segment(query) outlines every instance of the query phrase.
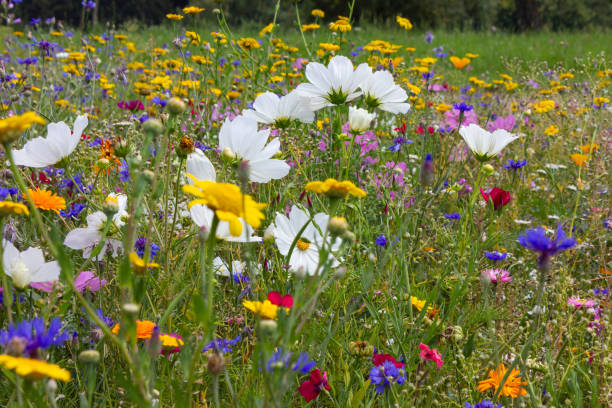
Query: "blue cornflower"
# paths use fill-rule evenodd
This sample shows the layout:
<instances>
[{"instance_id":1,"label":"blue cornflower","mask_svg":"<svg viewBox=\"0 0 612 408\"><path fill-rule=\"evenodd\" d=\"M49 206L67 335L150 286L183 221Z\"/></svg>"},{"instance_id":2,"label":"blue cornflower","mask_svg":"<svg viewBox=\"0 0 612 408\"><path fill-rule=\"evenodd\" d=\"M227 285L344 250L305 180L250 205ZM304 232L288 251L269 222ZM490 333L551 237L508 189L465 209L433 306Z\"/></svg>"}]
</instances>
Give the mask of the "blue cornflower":
<instances>
[{"instance_id":1,"label":"blue cornflower","mask_svg":"<svg viewBox=\"0 0 612 408\"><path fill-rule=\"evenodd\" d=\"M30 25L34 25L33 26L41 23L42 19L38 18L32 18L29 23Z\"/></svg>"},{"instance_id":2,"label":"blue cornflower","mask_svg":"<svg viewBox=\"0 0 612 408\"><path fill-rule=\"evenodd\" d=\"M206 146L202 144L202 143L198 141L194 141L194 146L199 149L203 151L205 151L211 149L211 147Z\"/></svg>"},{"instance_id":3,"label":"blue cornflower","mask_svg":"<svg viewBox=\"0 0 612 408\"><path fill-rule=\"evenodd\" d=\"M88 144L89 148L90 147L100 146L102 143L103 139L99 138L97 138Z\"/></svg>"},{"instance_id":4,"label":"blue cornflower","mask_svg":"<svg viewBox=\"0 0 612 408\"><path fill-rule=\"evenodd\" d=\"M402 145L411 144L413 143L412 140L406 139L402 137L395 137L393 141L394 145L387 147L387 149L393 152L397 152L400 151Z\"/></svg>"},{"instance_id":5,"label":"blue cornflower","mask_svg":"<svg viewBox=\"0 0 612 408\"><path fill-rule=\"evenodd\" d=\"M143 257L147 242L146 238L142 237L139 237L136 242L134 246L134 248L139 257L141 258ZM155 257L159 251L159 246L154 243L151 243L150 248L150 257L151 259L155 258Z\"/></svg>"},{"instance_id":6,"label":"blue cornflower","mask_svg":"<svg viewBox=\"0 0 612 408\"><path fill-rule=\"evenodd\" d=\"M160 96L156 96L150 101L153 103L161 106L164 107L167 105L167 101L162 99L161 98Z\"/></svg>"},{"instance_id":7,"label":"blue cornflower","mask_svg":"<svg viewBox=\"0 0 612 408\"><path fill-rule=\"evenodd\" d=\"M487 251L485 251L485 256L489 259L495 261L495 262L505 260L508 254L506 253L501 253L497 251L491 251L493 252Z\"/></svg>"},{"instance_id":8,"label":"blue cornflower","mask_svg":"<svg viewBox=\"0 0 612 408\"><path fill-rule=\"evenodd\" d=\"M391 361L385 361L382 365L371 367L369 378L372 383L376 385L376 391L378 394L382 394L394 383L401 385L406 381L406 378L404 370L396 367Z\"/></svg>"},{"instance_id":9,"label":"blue cornflower","mask_svg":"<svg viewBox=\"0 0 612 408\"><path fill-rule=\"evenodd\" d=\"M69 178L64 178L59 182L58 187L61 189L65 189L72 190L76 187L79 192L84 193L91 192L93 186L91 185L85 187L82 181L82 173L76 173L73 177Z\"/></svg>"},{"instance_id":10,"label":"blue cornflower","mask_svg":"<svg viewBox=\"0 0 612 408\"><path fill-rule=\"evenodd\" d=\"M473 107L474 106L466 104L465 102L462 102L458 104L457 103L453 104L453 107L458 110L462 112L472 111Z\"/></svg>"},{"instance_id":11,"label":"blue cornflower","mask_svg":"<svg viewBox=\"0 0 612 408\"><path fill-rule=\"evenodd\" d=\"M96 308L96 313L99 318L109 327L113 327L115 324L113 320L109 317L104 316L103 312L100 308Z\"/></svg>"},{"instance_id":12,"label":"blue cornflower","mask_svg":"<svg viewBox=\"0 0 612 408\"><path fill-rule=\"evenodd\" d=\"M9 195L13 196L17 194L18 193L18 189L16 188L8 188L0 187L0 199L6 199Z\"/></svg>"},{"instance_id":13,"label":"blue cornflower","mask_svg":"<svg viewBox=\"0 0 612 408\"><path fill-rule=\"evenodd\" d=\"M602 221L603 226L607 229L610 230L612 229L612 220L608 219L606 219Z\"/></svg>"},{"instance_id":14,"label":"blue cornflower","mask_svg":"<svg viewBox=\"0 0 612 408\"><path fill-rule=\"evenodd\" d=\"M121 166L119 173L119 178L121 182L126 182L130 180L130 171L127 163L124 159L123 161L122 159Z\"/></svg>"},{"instance_id":15,"label":"blue cornflower","mask_svg":"<svg viewBox=\"0 0 612 408\"><path fill-rule=\"evenodd\" d=\"M382 247L386 247L388 243L388 241L386 237L382 234L376 238L375 241L376 245L378 245Z\"/></svg>"},{"instance_id":16,"label":"blue cornflower","mask_svg":"<svg viewBox=\"0 0 612 408\"><path fill-rule=\"evenodd\" d=\"M17 59L18 64L23 65L30 65L35 64L38 60L38 58L36 57L28 57L24 59L18 58Z\"/></svg>"},{"instance_id":17,"label":"blue cornflower","mask_svg":"<svg viewBox=\"0 0 612 408\"><path fill-rule=\"evenodd\" d=\"M241 336L239 335L232 339L226 339L218 338L207 344L206 344L202 350L202 353L212 349L218 352L224 353L233 352L231 347L237 344L241 341Z\"/></svg>"},{"instance_id":18,"label":"blue cornflower","mask_svg":"<svg viewBox=\"0 0 612 408\"><path fill-rule=\"evenodd\" d=\"M430 72L427 72L422 74L422 78L426 81L427 81L433 77L434 75L434 74Z\"/></svg>"},{"instance_id":19,"label":"blue cornflower","mask_svg":"<svg viewBox=\"0 0 612 408\"><path fill-rule=\"evenodd\" d=\"M461 217L462 216L458 213L445 213L444 216L445 218L455 220L459 220Z\"/></svg>"},{"instance_id":20,"label":"blue cornflower","mask_svg":"<svg viewBox=\"0 0 612 408\"><path fill-rule=\"evenodd\" d=\"M594 288L593 291L594 295L598 295L607 296L609 295L609 289L607 288L602 289Z\"/></svg>"},{"instance_id":21,"label":"blue cornflower","mask_svg":"<svg viewBox=\"0 0 612 408\"><path fill-rule=\"evenodd\" d=\"M471 405L470 403L466 402L464 406L464 408L500 408L503 406L500 404L496 406L491 401L487 400L484 400L479 403L474 404L476 405Z\"/></svg>"},{"instance_id":22,"label":"blue cornflower","mask_svg":"<svg viewBox=\"0 0 612 408\"><path fill-rule=\"evenodd\" d=\"M558 226L556 233L556 239L552 240L546 236L546 230L542 227L526 230L523 235L519 235L518 240L519 244L535 252L540 252L539 264L540 268L545 269L547 268L549 258L560 252L573 248L577 242L573 237L567 238L564 232L560 223Z\"/></svg>"},{"instance_id":23,"label":"blue cornflower","mask_svg":"<svg viewBox=\"0 0 612 408\"><path fill-rule=\"evenodd\" d=\"M60 215L64 218L78 218L83 210L87 207L85 205L81 203L75 203L77 202L73 203L72 203L68 210L69 211L60 210Z\"/></svg>"},{"instance_id":24,"label":"blue cornflower","mask_svg":"<svg viewBox=\"0 0 612 408\"><path fill-rule=\"evenodd\" d=\"M517 170L525 166L527 162L525 161L527 160L508 160L508 163L502 167L506 169Z\"/></svg>"},{"instance_id":25,"label":"blue cornflower","mask_svg":"<svg viewBox=\"0 0 612 408\"><path fill-rule=\"evenodd\" d=\"M433 42L434 38L434 36L432 32L428 31L424 40L426 43L430 43Z\"/></svg>"},{"instance_id":26,"label":"blue cornflower","mask_svg":"<svg viewBox=\"0 0 612 408\"><path fill-rule=\"evenodd\" d=\"M292 353L288 352L284 353L280 347L268 361L266 365L266 371L272 371L277 368L283 368L287 369L291 365L291 371L300 373L301 374L308 374L316 366L316 362L313 359L312 362L306 352L301 352L295 362L291 364L291 359Z\"/></svg>"},{"instance_id":27,"label":"blue cornflower","mask_svg":"<svg viewBox=\"0 0 612 408\"><path fill-rule=\"evenodd\" d=\"M470 85L466 85L465 87L461 87L460 90L462 94L464 94L470 91L471 87Z\"/></svg>"},{"instance_id":28,"label":"blue cornflower","mask_svg":"<svg viewBox=\"0 0 612 408\"><path fill-rule=\"evenodd\" d=\"M80 3L86 8L89 9L94 9L96 6L96 2L91 0L85 0Z\"/></svg>"},{"instance_id":29,"label":"blue cornflower","mask_svg":"<svg viewBox=\"0 0 612 408\"><path fill-rule=\"evenodd\" d=\"M0 344L6 348L9 344L15 341L19 342L24 348L24 355L28 356L32 356L36 355L39 348L46 349L52 346L58 346L71 339L71 335L65 331L61 331L62 321L56 317L49 322L49 327L45 328L44 322L42 318L36 318L31 321L24 321L9 326L8 330L0 330Z\"/></svg>"}]
</instances>

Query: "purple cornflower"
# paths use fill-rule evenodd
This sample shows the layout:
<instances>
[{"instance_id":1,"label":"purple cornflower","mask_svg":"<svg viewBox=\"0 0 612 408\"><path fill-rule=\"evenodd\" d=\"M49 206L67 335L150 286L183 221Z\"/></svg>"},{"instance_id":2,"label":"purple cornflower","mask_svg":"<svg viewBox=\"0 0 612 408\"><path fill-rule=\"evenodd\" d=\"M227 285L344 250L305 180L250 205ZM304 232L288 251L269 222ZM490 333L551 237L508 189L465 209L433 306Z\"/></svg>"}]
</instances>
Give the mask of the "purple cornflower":
<instances>
[{"instance_id":1,"label":"purple cornflower","mask_svg":"<svg viewBox=\"0 0 612 408\"><path fill-rule=\"evenodd\" d=\"M96 2L91 0L85 0L80 3L86 8L89 9L94 9L96 6Z\"/></svg>"},{"instance_id":2,"label":"purple cornflower","mask_svg":"<svg viewBox=\"0 0 612 408\"><path fill-rule=\"evenodd\" d=\"M401 150L401 146L404 145L408 144L412 144L412 140L406 139L402 137L396 137L393 141L394 144L386 148L392 152L398 152Z\"/></svg>"},{"instance_id":3,"label":"purple cornflower","mask_svg":"<svg viewBox=\"0 0 612 408\"><path fill-rule=\"evenodd\" d=\"M386 247L388 243L388 242L387 238L383 235L382 234L375 239L375 244L382 247Z\"/></svg>"},{"instance_id":4,"label":"purple cornflower","mask_svg":"<svg viewBox=\"0 0 612 408\"><path fill-rule=\"evenodd\" d=\"M307 353L305 352L300 353L296 361L291 365L291 359L292 353L288 352L284 353L282 349L279 348L268 361L266 365L266 371L272 371L277 368L283 368L287 369L291 366L291 371L300 373L301 374L308 374L316 366L316 362L314 360L310 361Z\"/></svg>"},{"instance_id":5,"label":"purple cornflower","mask_svg":"<svg viewBox=\"0 0 612 408\"><path fill-rule=\"evenodd\" d=\"M444 216L445 218L455 220L459 220L461 217L459 213L445 213Z\"/></svg>"},{"instance_id":6,"label":"purple cornflower","mask_svg":"<svg viewBox=\"0 0 612 408\"><path fill-rule=\"evenodd\" d=\"M124 159L123 161L122 159L121 166L119 173L119 178L121 182L126 182L130 180L130 171L127 163Z\"/></svg>"},{"instance_id":7,"label":"purple cornflower","mask_svg":"<svg viewBox=\"0 0 612 408\"><path fill-rule=\"evenodd\" d=\"M503 166L503 168L511 170L516 170L520 169L526 165L526 160L516 160L516 161L511 159L510 161L509 159L507 164Z\"/></svg>"},{"instance_id":8,"label":"purple cornflower","mask_svg":"<svg viewBox=\"0 0 612 408\"><path fill-rule=\"evenodd\" d=\"M202 144L202 143L198 141L194 141L194 146L199 149L203 151L205 151L211 149L211 147L206 146Z\"/></svg>"},{"instance_id":9,"label":"purple cornflower","mask_svg":"<svg viewBox=\"0 0 612 408\"><path fill-rule=\"evenodd\" d=\"M430 43L433 42L434 38L434 36L432 32L428 31L424 40L426 43Z\"/></svg>"},{"instance_id":10,"label":"purple cornflower","mask_svg":"<svg viewBox=\"0 0 612 408\"><path fill-rule=\"evenodd\" d=\"M18 64L23 65L28 65L37 64L35 63L39 60L38 59L37 57L28 57L24 59L18 58L17 59Z\"/></svg>"},{"instance_id":11,"label":"purple cornflower","mask_svg":"<svg viewBox=\"0 0 612 408\"><path fill-rule=\"evenodd\" d=\"M136 251L139 257L141 258L143 257L147 242L146 238L142 237L139 237L136 242L134 246L134 248ZM150 248L150 257L151 259L155 258L155 257L159 251L159 246L154 243L151 243Z\"/></svg>"},{"instance_id":12,"label":"purple cornflower","mask_svg":"<svg viewBox=\"0 0 612 408\"><path fill-rule=\"evenodd\" d=\"M76 203L72 203L67 211L60 210L60 215L64 218L78 218L83 210L86 208L86 205L79 203L74 202Z\"/></svg>"},{"instance_id":13,"label":"purple cornflower","mask_svg":"<svg viewBox=\"0 0 612 408\"><path fill-rule=\"evenodd\" d=\"M239 343L241 340L241 336L239 335L232 339L226 339L218 338L207 344L206 344L202 350L203 353L211 349L218 352L224 353L233 352L232 347Z\"/></svg>"},{"instance_id":14,"label":"purple cornflower","mask_svg":"<svg viewBox=\"0 0 612 408\"><path fill-rule=\"evenodd\" d=\"M464 408L500 408L503 406L500 404L496 406L491 401L487 400L484 400L479 403L477 403L474 405L469 404L471 403L465 402Z\"/></svg>"},{"instance_id":15,"label":"purple cornflower","mask_svg":"<svg viewBox=\"0 0 612 408\"><path fill-rule=\"evenodd\" d=\"M497 251L491 251L493 252L487 251L485 251L485 256L489 259L495 261L495 262L505 260L508 254L506 253L501 253Z\"/></svg>"},{"instance_id":16,"label":"purple cornflower","mask_svg":"<svg viewBox=\"0 0 612 408\"><path fill-rule=\"evenodd\" d=\"M386 361L382 364L371 368L369 375L371 382L376 385L376 391L378 394L382 394L394 383L401 385L405 383L406 379L404 370L397 367L390 361Z\"/></svg>"},{"instance_id":17,"label":"purple cornflower","mask_svg":"<svg viewBox=\"0 0 612 408\"><path fill-rule=\"evenodd\" d=\"M523 235L519 235L518 240L519 244L526 248L539 253L540 257L538 263L541 269L547 269L549 258L560 252L573 248L576 244L576 240L573 237L567 238L561 224L559 224L556 233L556 239L551 239L546 236L546 230L542 227L526 230Z\"/></svg>"},{"instance_id":18,"label":"purple cornflower","mask_svg":"<svg viewBox=\"0 0 612 408\"><path fill-rule=\"evenodd\" d=\"M609 289L607 288L602 289L596 288L592 290L595 296L596 295L608 296L609 294Z\"/></svg>"},{"instance_id":19,"label":"purple cornflower","mask_svg":"<svg viewBox=\"0 0 612 408\"><path fill-rule=\"evenodd\" d=\"M469 105L464 102L460 102L460 103L456 104L458 103L453 104L453 107L459 111L461 112L465 112L472 111L473 109L473 105Z\"/></svg>"},{"instance_id":20,"label":"purple cornflower","mask_svg":"<svg viewBox=\"0 0 612 408\"><path fill-rule=\"evenodd\" d=\"M4 199L3 200L9 195L13 196L17 194L18 193L18 189L16 188L8 188L0 187L0 199Z\"/></svg>"},{"instance_id":21,"label":"purple cornflower","mask_svg":"<svg viewBox=\"0 0 612 408\"><path fill-rule=\"evenodd\" d=\"M56 317L49 324L47 329L42 318L36 318L31 321L24 321L9 326L8 330L4 330L0 331L0 344L6 348L10 345L12 347L18 347L20 352L27 356L36 356L38 353L38 349L46 349L52 346L60 346L72 337L67 331L61 331L62 321Z\"/></svg>"},{"instance_id":22,"label":"purple cornflower","mask_svg":"<svg viewBox=\"0 0 612 408\"><path fill-rule=\"evenodd\" d=\"M426 81L427 81L433 77L434 75L433 73L429 72L422 74L422 78Z\"/></svg>"},{"instance_id":23,"label":"purple cornflower","mask_svg":"<svg viewBox=\"0 0 612 408\"><path fill-rule=\"evenodd\" d=\"M39 18L32 18L29 23L30 25L34 26L41 23L42 20Z\"/></svg>"},{"instance_id":24,"label":"purple cornflower","mask_svg":"<svg viewBox=\"0 0 612 408\"><path fill-rule=\"evenodd\" d=\"M113 327L115 324L113 320L109 317L104 316L103 312L100 308L96 308L96 313L100 320L109 327Z\"/></svg>"}]
</instances>

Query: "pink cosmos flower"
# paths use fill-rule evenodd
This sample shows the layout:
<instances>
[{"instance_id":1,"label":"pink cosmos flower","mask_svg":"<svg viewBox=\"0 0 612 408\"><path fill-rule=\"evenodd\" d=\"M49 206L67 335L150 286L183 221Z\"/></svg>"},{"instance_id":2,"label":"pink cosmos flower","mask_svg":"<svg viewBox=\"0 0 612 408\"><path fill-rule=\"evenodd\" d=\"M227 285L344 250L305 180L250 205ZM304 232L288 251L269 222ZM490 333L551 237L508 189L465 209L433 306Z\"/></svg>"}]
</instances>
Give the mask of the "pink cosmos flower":
<instances>
[{"instance_id":1,"label":"pink cosmos flower","mask_svg":"<svg viewBox=\"0 0 612 408\"><path fill-rule=\"evenodd\" d=\"M87 290L94 292L98 291L102 286L106 285L107 281L98 277L91 271L82 271L75 279L74 283L77 290L82 293ZM57 281L49 281L45 282L31 283L30 286L35 289L39 290L46 293L50 293L53 289Z\"/></svg>"},{"instance_id":2,"label":"pink cosmos flower","mask_svg":"<svg viewBox=\"0 0 612 408\"><path fill-rule=\"evenodd\" d=\"M515 117L511 114L505 117L499 116L494 121L487 124L487 129L492 132L498 129L503 129L509 131L513 129L516 123Z\"/></svg>"},{"instance_id":3,"label":"pink cosmos flower","mask_svg":"<svg viewBox=\"0 0 612 408\"><path fill-rule=\"evenodd\" d=\"M576 308L590 308L595 306L595 301L591 300L587 300L576 297L569 297L566 304L574 306Z\"/></svg>"},{"instance_id":4,"label":"pink cosmos flower","mask_svg":"<svg viewBox=\"0 0 612 408\"><path fill-rule=\"evenodd\" d=\"M459 125L460 109L453 108L444 114L444 118L442 122L443 127L448 128L455 128ZM471 124L478 124L478 118L474 111L470 110L465 112L461 124L463 126L467 126Z\"/></svg>"},{"instance_id":5,"label":"pink cosmos flower","mask_svg":"<svg viewBox=\"0 0 612 408\"><path fill-rule=\"evenodd\" d=\"M511 282L513 278L507 270L501 269L487 269L482 272L482 275L487 278L493 283L497 283L499 282L504 283Z\"/></svg>"},{"instance_id":6,"label":"pink cosmos flower","mask_svg":"<svg viewBox=\"0 0 612 408\"><path fill-rule=\"evenodd\" d=\"M421 351L419 357L425 361L430 360L436 363L437 369L441 368L443 364L443 359L442 361L441 354L435 349L430 349L426 344L420 343L419 348Z\"/></svg>"}]
</instances>

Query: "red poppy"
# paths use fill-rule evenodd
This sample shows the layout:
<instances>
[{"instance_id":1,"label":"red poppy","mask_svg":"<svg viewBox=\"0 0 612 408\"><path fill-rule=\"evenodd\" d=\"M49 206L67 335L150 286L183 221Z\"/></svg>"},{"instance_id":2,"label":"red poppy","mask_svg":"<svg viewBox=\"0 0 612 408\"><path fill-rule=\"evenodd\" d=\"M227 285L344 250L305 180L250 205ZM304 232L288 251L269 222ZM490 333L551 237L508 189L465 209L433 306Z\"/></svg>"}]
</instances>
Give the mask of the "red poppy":
<instances>
[{"instance_id":1,"label":"red poppy","mask_svg":"<svg viewBox=\"0 0 612 408\"><path fill-rule=\"evenodd\" d=\"M291 295L287 295L283 296L278 292L276 291L272 291L268 293L267 297L268 299L272 304L290 309L293 305L294 301Z\"/></svg>"},{"instance_id":2,"label":"red poppy","mask_svg":"<svg viewBox=\"0 0 612 408\"><path fill-rule=\"evenodd\" d=\"M305 399L307 403L317 398L323 388L329 391L330 387L328 381L326 372L321 373L320 369L314 369L310 374L310 379L302 383L299 388L300 395L302 395Z\"/></svg>"},{"instance_id":3,"label":"red poppy","mask_svg":"<svg viewBox=\"0 0 612 408\"><path fill-rule=\"evenodd\" d=\"M395 131L402 134L405 134L407 127L406 128L406 123L403 123L400 127L394 128Z\"/></svg>"},{"instance_id":4,"label":"red poppy","mask_svg":"<svg viewBox=\"0 0 612 408\"><path fill-rule=\"evenodd\" d=\"M511 196L509 192L499 188L495 187L485 192L481 187L480 191L482 196L487 204L491 200L493 204L495 210L499 210L511 201Z\"/></svg>"},{"instance_id":5,"label":"red poppy","mask_svg":"<svg viewBox=\"0 0 612 408\"><path fill-rule=\"evenodd\" d=\"M388 354L380 354L374 353L373 356L373 364L374 366L378 366L383 365L384 362L388 361L393 363L396 368L403 368L406 366L403 362L395 360L396 359L392 356Z\"/></svg>"}]
</instances>

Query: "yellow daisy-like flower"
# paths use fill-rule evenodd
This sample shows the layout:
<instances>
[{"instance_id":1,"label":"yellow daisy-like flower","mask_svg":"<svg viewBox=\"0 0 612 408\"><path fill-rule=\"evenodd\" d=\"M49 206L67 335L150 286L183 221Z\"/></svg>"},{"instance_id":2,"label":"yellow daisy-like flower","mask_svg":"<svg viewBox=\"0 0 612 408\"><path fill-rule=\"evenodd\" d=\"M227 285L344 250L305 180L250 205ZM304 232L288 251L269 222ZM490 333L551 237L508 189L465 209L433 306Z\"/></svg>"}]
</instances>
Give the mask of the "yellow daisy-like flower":
<instances>
[{"instance_id":1,"label":"yellow daisy-like flower","mask_svg":"<svg viewBox=\"0 0 612 408\"><path fill-rule=\"evenodd\" d=\"M274 23L270 23L261 30L259 34L260 37L263 37L268 34L272 32L274 28Z\"/></svg>"},{"instance_id":2,"label":"yellow daisy-like flower","mask_svg":"<svg viewBox=\"0 0 612 408\"><path fill-rule=\"evenodd\" d=\"M533 105L534 112L537 113L545 113L550 111L554 109L556 104L554 100L543 100Z\"/></svg>"},{"instance_id":3,"label":"yellow daisy-like flower","mask_svg":"<svg viewBox=\"0 0 612 408\"><path fill-rule=\"evenodd\" d=\"M11 201L0 201L0 216L11 215L23 215L21 214L29 215L29 210L24 204L18 203Z\"/></svg>"},{"instance_id":4,"label":"yellow daisy-like flower","mask_svg":"<svg viewBox=\"0 0 612 408\"><path fill-rule=\"evenodd\" d=\"M258 301L243 301L243 306L247 309L257 314L262 318L276 320L279 306L273 304L267 299L262 302Z\"/></svg>"},{"instance_id":5,"label":"yellow daisy-like flower","mask_svg":"<svg viewBox=\"0 0 612 408\"><path fill-rule=\"evenodd\" d=\"M147 262L146 265L142 258L140 258L136 252L131 252L129 256L129 259L132 265L135 272L141 273L145 271L149 268L159 268L159 264L153 262L151 263Z\"/></svg>"},{"instance_id":6,"label":"yellow daisy-like flower","mask_svg":"<svg viewBox=\"0 0 612 408\"><path fill-rule=\"evenodd\" d=\"M172 20L179 21L183 19L184 17L184 16L179 14L175 14L169 13L170 14L166 14L166 18Z\"/></svg>"},{"instance_id":7,"label":"yellow daisy-like flower","mask_svg":"<svg viewBox=\"0 0 612 408\"><path fill-rule=\"evenodd\" d=\"M551 125L544 130L544 133L549 136L553 136L559 133L559 127L555 125Z\"/></svg>"},{"instance_id":8,"label":"yellow daisy-like flower","mask_svg":"<svg viewBox=\"0 0 612 408\"><path fill-rule=\"evenodd\" d=\"M605 97L595 97L593 101L593 105L594 105L599 108L600 108L609 103L610 103L610 99Z\"/></svg>"},{"instance_id":9,"label":"yellow daisy-like flower","mask_svg":"<svg viewBox=\"0 0 612 408\"><path fill-rule=\"evenodd\" d=\"M349 21L345 19L338 19L338 20L332 23L330 23L330 29L333 31L348 32L352 30L352 27Z\"/></svg>"},{"instance_id":10,"label":"yellow daisy-like flower","mask_svg":"<svg viewBox=\"0 0 612 408\"><path fill-rule=\"evenodd\" d=\"M302 32L304 32L313 31L321 27L320 26L319 24L305 24L301 26Z\"/></svg>"},{"instance_id":11,"label":"yellow daisy-like flower","mask_svg":"<svg viewBox=\"0 0 612 408\"><path fill-rule=\"evenodd\" d=\"M66 382L70 381L71 377L70 372L57 365L45 362L40 360L13 356L2 354L4 355L0 355L0 365L9 370L14 370L16 374L30 380L39 380L47 377Z\"/></svg>"},{"instance_id":12,"label":"yellow daisy-like flower","mask_svg":"<svg viewBox=\"0 0 612 408\"><path fill-rule=\"evenodd\" d=\"M396 16L396 21L400 26L406 30L410 30L414 27L413 26L409 19L400 16Z\"/></svg>"},{"instance_id":13,"label":"yellow daisy-like flower","mask_svg":"<svg viewBox=\"0 0 612 408\"><path fill-rule=\"evenodd\" d=\"M184 341L179 337L166 334L163 334L159 336L159 337L162 344L162 347L166 349L171 348L175 348L180 347L184 345Z\"/></svg>"},{"instance_id":14,"label":"yellow daisy-like flower","mask_svg":"<svg viewBox=\"0 0 612 408\"><path fill-rule=\"evenodd\" d=\"M521 396L527 395L526 390L522 386L527 384L527 382L523 382L520 376L518 376L519 372L517 369L513 369L504 384L501 391L501 395L516 398L520 395ZM478 391L483 392L490 388L494 390L498 389L507 371L504 364L500 364L496 370L489 370L489 378L479 382L477 389Z\"/></svg>"},{"instance_id":15,"label":"yellow daisy-like flower","mask_svg":"<svg viewBox=\"0 0 612 408\"><path fill-rule=\"evenodd\" d=\"M436 110L440 113L444 113L452 109L452 106L447 104L441 103L437 105L436 106Z\"/></svg>"},{"instance_id":16,"label":"yellow daisy-like flower","mask_svg":"<svg viewBox=\"0 0 612 408\"><path fill-rule=\"evenodd\" d=\"M28 112L21 115L12 116L4 119L0 119L0 144L10 143L31 127L34 123L42 124L46 123L44 119L34 112Z\"/></svg>"},{"instance_id":17,"label":"yellow daisy-like flower","mask_svg":"<svg viewBox=\"0 0 612 408\"><path fill-rule=\"evenodd\" d=\"M260 46L259 42L256 39L249 37L245 38L241 38L238 42L238 45L244 50L258 49Z\"/></svg>"},{"instance_id":18,"label":"yellow daisy-like flower","mask_svg":"<svg viewBox=\"0 0 612 408\"><path fill-rule=\"evenodd\" d=\"M62 210L66 208L66 204L65 199L59 196L48 190L44 190L36 187L36 190L28 189L28 193L32 199L33 202L36 207L42 210L48 210L53 211L59 214L59 210ZM22 196L27 199L26 193Z\"/></svg>"},{"instance_id":19,"label":"yellow daisy-like flower","mask_svg":"<svg viewBox=\"0 0 612 408\"><path fill-rule=\"evenodd\" d=\"M327 43L319 43L320 47L325 50L328 51L338 51L340 48L340 46L335 44Z\"/></svg>"},{"instance_id":20,"label":"yellow daisy-like flower","mask_svg":"<svg viewBox=\"0 0 612 408\"><path fill-rule=\"evenodd\" d=\"M311 15L315 17L324 18L325 16L325 14L323 10L318 9L314 9L311 11Z\"/></svg>"},{"instance_id":21,"label":"yellow daisy-like flower","mask_svg":"<svg viewBox=\"0 0 612 408\"><path fill-rule=\"evenodd\" d=\"M307 183L304 190L326 195L331 198L344 198L350 194L357 197L365 197L367 192L357 187L350 181L339 181L328 177L324 182L320 181L315 181Z\"/></svg>"},{"instance_id":22,"label":"yellow daisy-like flower","mask_svg":"<svg viewBox=\"0 0 612 408\"><path fill-rule=\"evenodd\" d=\"M261 211L267 204L255 202L250 195L242 194L239 187L232 184L220 183L198 180L190 174L186 175L194 181L194 185L187 185L183 186L183 192L199 197L188 204L189 208L197 204L202 204L213 210L219 219L229 223L230 233L234 236L240 236L243 228L240 218L253 227L258 228L265 217Z\"/></svg>"},{"instance_id":23,"label":"yellow daisy-like flower","mask_svg":"<svg viewBox=\"0 0 612 408\"><path fill-rule=\"evenodd\" d=\"M203 8L192 6L188 7L184 7L182 11L186 14L198 14L204 11L205 9Z\"/></svg>"}]
</instances>

